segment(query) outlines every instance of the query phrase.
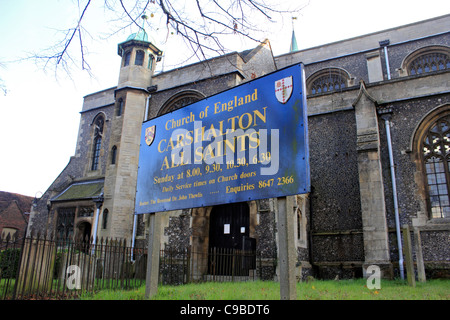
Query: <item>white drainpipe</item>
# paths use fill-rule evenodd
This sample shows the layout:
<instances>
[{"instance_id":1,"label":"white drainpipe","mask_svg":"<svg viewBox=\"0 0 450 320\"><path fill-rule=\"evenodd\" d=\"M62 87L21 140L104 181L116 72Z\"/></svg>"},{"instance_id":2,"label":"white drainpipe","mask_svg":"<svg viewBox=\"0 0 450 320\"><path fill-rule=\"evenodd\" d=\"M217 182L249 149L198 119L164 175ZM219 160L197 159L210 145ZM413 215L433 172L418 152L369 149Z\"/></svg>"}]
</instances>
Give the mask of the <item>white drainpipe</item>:
<instances>
[{"instance_id":1,"label":"white drainpipe","mask_svg":"<svg viewBox=\"0 0 450 320\"><path fill-rule=\"evenodd\" d=\"M390 42L389 40L379 41L380 46L383 46L385 56L385 60L387 72L388 81L389 80L391 79L390 68L389 64L388 51L387 46L388 46Z\"/></svg>"},{"instance_id":2,"label":"white drainpipe","mask_svg":"<svg viewBox=\"0 0 450 320\"><path fill-rule=\"evenodd\" d=\"M100 209L104 201L103 192L102 192L99 197L94 198L93 201L95 202L96 206L96 213L94 223L94 227L92 245L92 255L94 255L95 251L96 240L97 236L98 222L99 217Z\"/></svg>"},{"instance_id":3,"label":"white drainpipe","mask_svg":"<svg viewBox=\"0 0 450 320\"><path fill-rule=\"evenodd\" d=\"M394 205L394 209L396 226L397 244L398 245L399 263L400 274L402 281L404 278L404 270L403 261L402 244L400 227L398 201L397 196L395 169L393 158L392 146L390 128L390 121L391 114L383 114L381 117L385 122L387 140L389 155L390 166L392 185L392 189Z\"/></svg>"},{"instance_id":4,"label":"white drainpipe","mask_svg":"<svg viewBox=\"0 0 450 320\"><path fill-rule=\"evenodd\" d=\"M134 261L134 254L135 240L136 236L137 222L137 214L134 214L133 229L132 240L131 257L131 261L135 262Z\"/></svg>"}]
</instances>

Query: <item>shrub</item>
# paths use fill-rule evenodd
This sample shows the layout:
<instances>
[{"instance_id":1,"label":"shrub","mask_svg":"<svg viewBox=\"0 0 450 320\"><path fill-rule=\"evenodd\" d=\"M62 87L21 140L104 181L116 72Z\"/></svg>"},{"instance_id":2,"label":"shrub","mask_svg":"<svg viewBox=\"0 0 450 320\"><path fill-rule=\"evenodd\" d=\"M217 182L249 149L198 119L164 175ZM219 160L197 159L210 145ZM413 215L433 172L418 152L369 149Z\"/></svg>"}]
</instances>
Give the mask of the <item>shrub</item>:
<instances>
[{"instance_id":1,"label":"shrub","mask_svg":"<svg viewBox=\"0 0 450 320\"><path fill-rule=\"evenodd\" d=\"M16 275L18 268L19 268L20 258L21 249L18 249L10 248L0 252L0 277L3 278L14 278Z\"/></svg>"}]
</instances>

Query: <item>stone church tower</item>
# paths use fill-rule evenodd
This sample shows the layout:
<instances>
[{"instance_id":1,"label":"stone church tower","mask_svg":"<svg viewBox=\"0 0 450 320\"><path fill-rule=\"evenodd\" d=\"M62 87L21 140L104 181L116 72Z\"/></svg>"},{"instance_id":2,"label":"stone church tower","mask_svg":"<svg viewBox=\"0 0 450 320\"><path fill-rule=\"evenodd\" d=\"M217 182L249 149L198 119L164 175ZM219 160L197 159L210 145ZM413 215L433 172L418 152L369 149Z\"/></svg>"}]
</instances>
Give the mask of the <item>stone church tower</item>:
<instances>
[{"instance_id":1,"label":"stone church tower","mask_svg":"<svg viewBox=\"0 0 450 320\"><path fill-rule=\"evenodd\" d=\"M112 119L109 149L112 154L110 164L106 167L104 193L105 201L103 206L113 213L111 217L111 227L100 232L98 236L111 236L123 238L130 238L132 232L135 196L136 190L136 182L139 154L139 148L140 128L139 124L143 121L147 103L148 89L152 84L152 78L156 61L160 59L162 52L150 42L143 27L139 32L130 35L126 41L118 45L118 54L122 57L118 85L115 91L115 115Z\"/></svg>"},{"instance_id":2,"label":"stone church tower","mask_svg":"<svg viewBox=\"0 0 450 320\"><path fill-rule=\"evenodd\" d=\"M138 32L130 35L126 40L118 45L118 53L122 58L117 86L84 96L75 155L71 157L69 163L39 200L31 209L31 220L27 231L36 230L64 238L83 238L91 236L132 239L134 223L134 203L136 188L136 180L139 152L140 125L143 121L156 62L161 60L162 51L149 41L148 36L143 27Z\"/></svg>"}]
</instances>

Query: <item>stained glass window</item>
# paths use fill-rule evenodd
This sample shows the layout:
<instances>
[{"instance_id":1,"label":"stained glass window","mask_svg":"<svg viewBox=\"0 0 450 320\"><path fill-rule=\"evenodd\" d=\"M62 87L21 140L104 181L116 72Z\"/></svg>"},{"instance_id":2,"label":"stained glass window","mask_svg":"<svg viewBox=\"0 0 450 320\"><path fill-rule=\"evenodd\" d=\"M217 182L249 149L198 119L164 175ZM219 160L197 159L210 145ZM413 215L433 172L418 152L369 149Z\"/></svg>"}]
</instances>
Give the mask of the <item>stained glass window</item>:
<instances>
[{"instance_id":1,"label":"stained glass window","mask_svg":"<svg viewBox=\"0 0 450 320\"><path fill-rule=\"evenodd\" d=\"M333 92L342 90L348 86L349 77L347 73L343 70L338 68L327 68L317 72L309 78L307 82L308 92L311 94L319 94Z\"/></svg>"},{"instance_id":2,"label":"stained glass window","mask_svg":"<svg viewBox=\"0 0 450 320\"><path fill-rule=\"evenodd\" d=\"M411 62L410 62L408 70L410 75L415 75L435 71L439 70L450 69L450 60L448 55L444 53L440 52L430 52L420 56L416 58Z\"/></svg>"},{"instance_id":3,"label":"stained glass window","mask_svg":"<svg viewBox=\"0 0 450 320\"><path fill-rule=\"evenodd\" d=\"M450 190L449 186L450 182L450 115L440 119L432 125L424 139L422 153L424 161L427 187L431 212L431 218L445 218L450 217L450 204L449 200Z\"/></svg>"}]
</instances>

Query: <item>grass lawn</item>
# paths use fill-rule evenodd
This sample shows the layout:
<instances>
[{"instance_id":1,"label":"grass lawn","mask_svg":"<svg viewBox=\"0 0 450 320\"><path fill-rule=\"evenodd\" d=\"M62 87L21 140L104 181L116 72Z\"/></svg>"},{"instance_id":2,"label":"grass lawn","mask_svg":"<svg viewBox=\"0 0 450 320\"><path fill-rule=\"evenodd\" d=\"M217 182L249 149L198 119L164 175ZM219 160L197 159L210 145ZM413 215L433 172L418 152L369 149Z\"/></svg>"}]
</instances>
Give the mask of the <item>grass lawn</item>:
<instances>
[{"instance_id":1,"label":"grass lawn","mask_svg":"<svg viewBox=\"0 0 450 320\"><path fill-rule=\"evenodd\" d=\"M391 281L381 279L381 288L377 290L367 288L365 279L357 279L353 280L325 281L319 280L297 283L297 299L302 300L450 300L450 280L430 280L425 283L416 282L416 288L408 286L406 281L395 280ZM256 281L254 282L213 282L175 286L159 286L157 295L151 300L280 300L280 288L279 283L270 281ZM145 300L145 285L137 290L123 291L114 291L104 290L94 294L82 295L81 300Z\"/></svg>"}]
</instances>

